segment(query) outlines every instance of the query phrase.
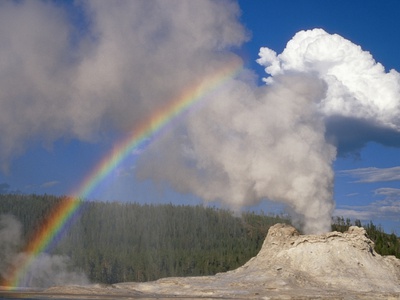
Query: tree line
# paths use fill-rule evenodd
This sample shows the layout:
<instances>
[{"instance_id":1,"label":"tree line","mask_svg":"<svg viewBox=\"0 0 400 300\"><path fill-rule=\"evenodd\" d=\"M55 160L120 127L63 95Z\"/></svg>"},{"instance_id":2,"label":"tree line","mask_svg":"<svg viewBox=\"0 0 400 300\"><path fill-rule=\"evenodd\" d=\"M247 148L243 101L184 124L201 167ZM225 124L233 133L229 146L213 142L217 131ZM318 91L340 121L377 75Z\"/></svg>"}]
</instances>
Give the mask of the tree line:
<instances>
[{"instance_id":1,"label":"tree line","mask_svg":"<svg viewBox=\"0 0 400 300\"><path fill-rule=\"evenodd\" d=\"M372 221L363 225L362 225L361 221L356 219L354 223L348 218L344 219L343 217L336 217L333 221L332 226L332 230L343 232L348 230L350 226L364 227L366 231L368 236L375 244L374 248L376 252L382 255L393 255L400 259L400 238L393 233L389 234L384 232L383 228L379 225L375 225Z\"/></svg>"},{"instance_id":2,"label":"tree line","mask_svg":"<svg viewBox=\"0 0 400 300\"><path fill-rule=\"evenodd\" d=\"M288 218L251 213L244 213L240 217L228 210L201 206L175 205L170 204L158 205L96 201L82 203L78 213L60 239L48 250L49 254L67 255L75 266L79 266L92 282L107 283L134 281L147 281L170 276L186 276L209 275L237 268L257 254L261 247L270 226L279 222L289 222ZM22 237L26 242L41 226L53 207L63 201L63 197L44 195L0 195L0 214L8 213L13 215L22 222Z\"/></svg>"},{"instance_id":3,"label":"tree line","mask_svg":"<svg viewBox=\"0 0 400 300\"><path fill-rule=\"evenodd\" d=\"M167 204L157 205L130 203L88 201L81 203L80 209L59 240L47 250L51 254L66 255L71 258L72 265L79 266L92 282L107 283L156 280L161 277L210 275L234 269L242 265L259 252L269 227L277 223L291 223L286 216L250 212L244 213L239 216L228 210L201 206L177 205ZM13 214L22 224L22 237L25 242L37 231L52 209L65 198L48 195L16 195L0 195L0 214ZM383 254L392 254L400 257L399 239L394 235L385 234L382 229L371 222L366 227L368 233L375 242L377 252ZM338 217L332 225L333 230L344 231L352 224Z\"/></svg>"}]
</instances>

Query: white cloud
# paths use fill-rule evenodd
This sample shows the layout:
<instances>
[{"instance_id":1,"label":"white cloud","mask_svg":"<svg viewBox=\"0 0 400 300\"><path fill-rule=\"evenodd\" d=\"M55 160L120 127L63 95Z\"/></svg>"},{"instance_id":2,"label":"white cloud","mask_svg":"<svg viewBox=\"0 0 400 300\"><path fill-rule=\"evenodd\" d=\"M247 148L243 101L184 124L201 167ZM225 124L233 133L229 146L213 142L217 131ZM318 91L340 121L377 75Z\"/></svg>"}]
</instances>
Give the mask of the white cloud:
<instances>
[{"instance_id":1,"label":"white cloud","mask_svg":"<svg viewBox=\"0 0 400 300\"><path fill-rule=\"evenodd\" d=\"M368 207L356 206L357 207L349 206L341 206L341 208L336 208L333 213L334 216L344 217L345 218L356 219L360 220L367 221L371 220L377 217L376 212L371 210L372 209Z\"/></svg>"},{"instance_id":2,"label":"white cloud","mask_svg":"<svg viewBox=\"0 0 400 300\"><path fill-rule=\"evenodd\" d=\"M373 141L387 145L400 147L400 97L400 74L395 70L386 71L382 65L374 60L371 54L352 42L336 34L330 34L321 29L314 29L299 32L288 42L283 52L279 55L267 48L261 48L259 62L271 76L264 80L268 83L272 83L277 76L297 72L314 74L325 82L327 87L326 95L317 103L320 113L325 114L327 138L338 147L338 151L340 155L361 149L368 141Z\"/></svg>"},{"instance_id":3,"label":"white cloud","mask_svg":"<svg viewBox=\"0 0 400 300\"><path fill-rule=\"evenodd\" d=\"M400 200L400 189L396 188L379 188L375 190L375 194L377 195L381 195L385 196L385 199L388 200Z\"/></svg>"},{"instance_id":4,"label":"white cloud","mask_svg":"<svg viewBox=\"0 0 400 300\"><path fill-rule=\"evenodd\" d=\"M351 170L342 170L338 172L339 176L341 174L350 176L357 179L357 182L364 183L380 182L391 181L400 181L400 166L395 167L387 168L377 168L373 167L353 169Z\"/></svg>"},{"instance_id":5,"label":"white cloud","mask_svg":"<svg viewBox=\"0 0 400 300\"><path fill-rule=\"evenodd\" d=\"M258 62L266 67L266 72L272 75L268 82L275 76L289 72L303 72L307 73L314 72L327 83L327 95L320 103L321 111L328 116L337 115L375 120L388 127L400 129L399 119L400 109L399 103L400 85L400 75L395 69L387 73L381 64L376 62L368 51L363 51L361 47L336 34L330 34L321 29L314 29L299 32L289 41L284 51L277 56L270 52L268 48L262 48Z\"/></svg>"},{"instance_id":6,"label":"white cloud","mask_svg":"<svg viewBox=\"0 0 400 300\"><path fill-rule=\"evenodd\" d=\"M345 196L350 197L351 197L359 195L359 193L350 193Z\"/></svg>"},{"instance_id":7,"label":"white cloud","mask_svg":"<svg viewBox=\"0 0 400 300\"><path fill-rule=\"evenodd\" d=\"M47 188L52 187L59 184L59 181L53 180L55 181L49 181L42 184L41 185L42 188Z\"/></svg>"},{"instance_id":8,"label":"white cloud","mask_svg":"<svg viewBox=\"0 0 400 300\"><path fill-rule=\"evenodd\" d=\"M347 217L356 219L365 220L382 219L400 221L400 189L392 188L379 188L374 191L375 196L384 196L384 198L380 200L375 201L367 205L360 205L356 206L348 205L341 205L334 211L334 215Z\"/></svg>"}]
</instances>

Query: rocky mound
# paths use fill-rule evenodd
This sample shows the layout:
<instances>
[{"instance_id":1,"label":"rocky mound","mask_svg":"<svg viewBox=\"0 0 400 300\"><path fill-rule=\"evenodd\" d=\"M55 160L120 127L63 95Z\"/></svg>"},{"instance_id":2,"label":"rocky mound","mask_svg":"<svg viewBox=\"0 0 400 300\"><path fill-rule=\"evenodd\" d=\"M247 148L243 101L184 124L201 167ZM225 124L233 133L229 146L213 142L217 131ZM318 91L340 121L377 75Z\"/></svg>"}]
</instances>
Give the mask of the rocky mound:
<instances>
[{"instance_id":1,"label":"rocky mound","mask_svg":"<svg viewBox=\"0 0 400 300\"><path fill-rule=\"evenodd\" d=\"M368 238L364 229L357 227L351 227L346 233L332 232L321 235L302 235L293 227L282 223L271 227L258 255L236 270L211 276L176 278L167 278L152 282L142 283L122 283L107 287L95 287L95 286L76 288L69 287L68 293L86 293L122 295L152 295L200 297L246 298L281 299L306 299L310 298L339 299L400 299L400 260L392 256L382 257L374 251L373 242ZM61 289L51 289L56 292Z\"/></svg>"},{"instance_id":2,"label":"rocky mound","mask_svg":"<svg viewBox=\"0 0 400 300\"><path fill-rule=\"evenodd\" d=\"M381 256L374 251L374 244L367 236L364 228L353 226L345 233L332 232L321 235L300 235L296 229L288 225L278 224L270 228L262 248L258 255L247 263L243 268L247 268L247 272L259 273L263 269L267 269L271 272L275 270L275 275L285 281L299 287L324 287L334 289L369 292L385 291L400 292L400 260L392 256Z\"/></svg>"}]
</instances>

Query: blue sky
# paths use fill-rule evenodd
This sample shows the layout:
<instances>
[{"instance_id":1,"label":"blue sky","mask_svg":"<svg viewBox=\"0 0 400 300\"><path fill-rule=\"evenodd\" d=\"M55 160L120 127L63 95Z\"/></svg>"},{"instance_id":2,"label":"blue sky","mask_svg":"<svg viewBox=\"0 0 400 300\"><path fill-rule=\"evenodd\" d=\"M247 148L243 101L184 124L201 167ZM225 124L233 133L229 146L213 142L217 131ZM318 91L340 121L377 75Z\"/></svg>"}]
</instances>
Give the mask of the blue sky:
<instances>
[{"instance_id":1,"label":"blue sky","mask_svg":"<svg viewBox=\"0 0 400 300\"><path fill-rule=\"evenodd\" d=\"M257 85L263 85L261 78L266 77L263 66L256 63L260 47L267 47L280 54L285 48L287 43L298 31L321 28L331 34L337 34L370 52L376 61L381 63L387 72L391 69L400 70L400 36L398 30L400 26L400 2L395 0L389 1L277 1L238 1L241 15L235 22L243 25L247 30L247 43L242 36L231 34L231 41L225 43L243 59L244 66L258 76ZM10 152L4 151L3 166L0 177L4 192L68 195L124 135L134 122L123 114L124 122L115 121L106 111L99 122L80 124L81 120L91 120L91 113L104 108L89 103L83 113L79 109L77 121L64 120L62 110L68 110L64 106L42 126L31 125L32 133L16 136L17 144ZM384 146L375 142L368 142L365 147L351 151L340 151L333 165L335 177L334 186L335 213L345 217L358 218L366 222L370 220L383 226L386 231L400 233L400 143L398 134L392 134ZM91 195L92 199L130 201L146 203L170 203L182 204L201 203L200 199L191 193L179 193L174 191L173 184L155 183L152 179L138 180L135 174L137 163L145 149L138 149L110 174ZM24 6L24 12L35 11L31 16L46 14L50 6L64 13L51 18L55 29L49 35L68 26L73 28L73 39L79 40L86 35L91 19L82 15L82 7L73 5L69 2L57 1L55 5L24 5L14 8L2 7L4 11L10 9L15 14ZM73 44L68 55L45 39L40 45L56 50L48 52L59 60L79 60L80 51L76 51L76 56L70 54L75 52ZM0 31L0 40L19 35L24 26L10 23L7 32ZM127 106L123 100L115 100L116 105L106 106L105 110L125 111L129 109L135 110L137 106ZM254 209L278 212L282 207L263 200ZM42 93L50 98L63 92L63 85L57 81L51 91ZM74 100L78 106L94 93L90 90ZM23 101L29 108L30 102L18 94L13 101ZM157 69L159 64L148 72L168 72L168 67ZM35 49L20 53L21 57L30 55ZM114 126L104 126L103 119L108 119ZM32 101L39 111L42 101ZM24 118L30 115L23 115L16 123L24 123ZM106 18L112 18L111 10L105 14ZM32 21L33 26L44 26L36 21ZM342 146L345 147L353 141L346 140ZM86 76L96 77L96 70ZM70 80L67 72L60 75ZM51 116L51 109L44 105L43 110L48 109ZM89 40L99 38L94 34ZM73 128L68 130L59 129L64 127ZM7 94L0 97L14 97ZM397 101L399 106L400 98L398 94ZM147 95L154 95L146 90ZM100 130L93 130L97 125ZM228 16L230 8L225 11ZM213 41L211 34L208 40ZM234 22L228 18L226 22ZM133 118L138 116L132 112ZM3 107L9 102L3 102Z\"/></svg>"}]
</instances>

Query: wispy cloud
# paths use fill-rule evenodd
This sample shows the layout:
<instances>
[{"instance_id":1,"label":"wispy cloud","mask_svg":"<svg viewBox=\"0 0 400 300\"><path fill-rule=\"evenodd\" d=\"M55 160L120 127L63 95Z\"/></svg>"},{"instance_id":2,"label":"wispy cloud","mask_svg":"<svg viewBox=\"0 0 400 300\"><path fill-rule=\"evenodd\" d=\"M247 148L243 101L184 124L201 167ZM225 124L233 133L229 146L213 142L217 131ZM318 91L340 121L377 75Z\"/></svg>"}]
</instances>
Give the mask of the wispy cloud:
<instances>
[{"instance_id":1,"label":"wispy cloud","mask_svg":"<svg viewBox=\"0 0 400 300\"><path fill-rule=\"evenodd\" d=\"M43 189L49 188L54 186L60 184L60 182L56 180L52 180L50 181L44 182L40 184L32 184L26 185L24 186L24 190L28 190Z\"/></svg>"},{"instance_id":2,"label":"wispy cloud","mask_svg":"<svg viewBox=\"0 0 400 300\"><path fill-rule=\"evenodd\" d=\"M48 188L59 184L59 181L53 180L55 181L49 181L44 183L40 185L43 188Z\"/></svg>"},{"instance_id":3,"label":"wispy cloud","mask_svg":"<svg viewBox=\"0 0 400 300\"><path fill-rule=\"evenodd\" d=\"M400 189L394 188L380 188L375 190L375 194L380 195L384 195L388 198L386 199L400 199Z\"/></svg>"},{"instance_id":4,"label":"wispy cloud","mask_svg":"<svg viewBox=\"0 0 400 300\"><path fill-rule=\"evenodd\" d=\"M360 194L358 193L350 193L345 196L350 197L358 196Z\"/></svg>"},{"instance_id":5,"label":"wispy cloud","mask_svg":"<svg viewBox=\"0 0 400 300\"><path fill-rule=\"evenodd\" d=\"M356 182L367 183L377 182L390 181L396 181L400 180L400 165L395 167L387 168L377 168L373 167L353 169L349 170L343 170L338 172L339 174L346 175L356 178Z\"/></svg>"},{"instance_id":6,"label":"wispy cloud","mask_svg":"<svg viewBox=\"0 0 400 300\"><path fill-rule=\"evenodd\" d=\"M343 208L341 208L335 209L334 214L336 216L342 216L346 218L362 220L370 220L374 218L375 216L373 211L369 210L366 208L369 208L367 206L361 207L363 206L343 206Z\"/></svg>"},{"instance_id":7,"label":"wispy cloud","mask_svg":"<svg viewBox=\"0 0 400 300\"><path fill-rule=\"evenodd\" d=\"M115 173L117 178L130 177L134 176L134 174L136 167L135 165L129 165L131 166L124 167L120 167L117 169Z\"/></svg>"},{"instance_id":8,"label":"wispy cloud","mask_svg":"<svg viewBox=\"0 0 400 300\"><path fill-rule=\"evenodd\" d=\"M400 189L392 188L379 188L374 191L375 196L384 196L384 198L380 200L375 201L367 205L361 206L363 205L341 205L334 211L334 215L342 216L351 218L356 219L365 220L380 219L395 220L400 221Z\"/></svg>"}]
</instances>

